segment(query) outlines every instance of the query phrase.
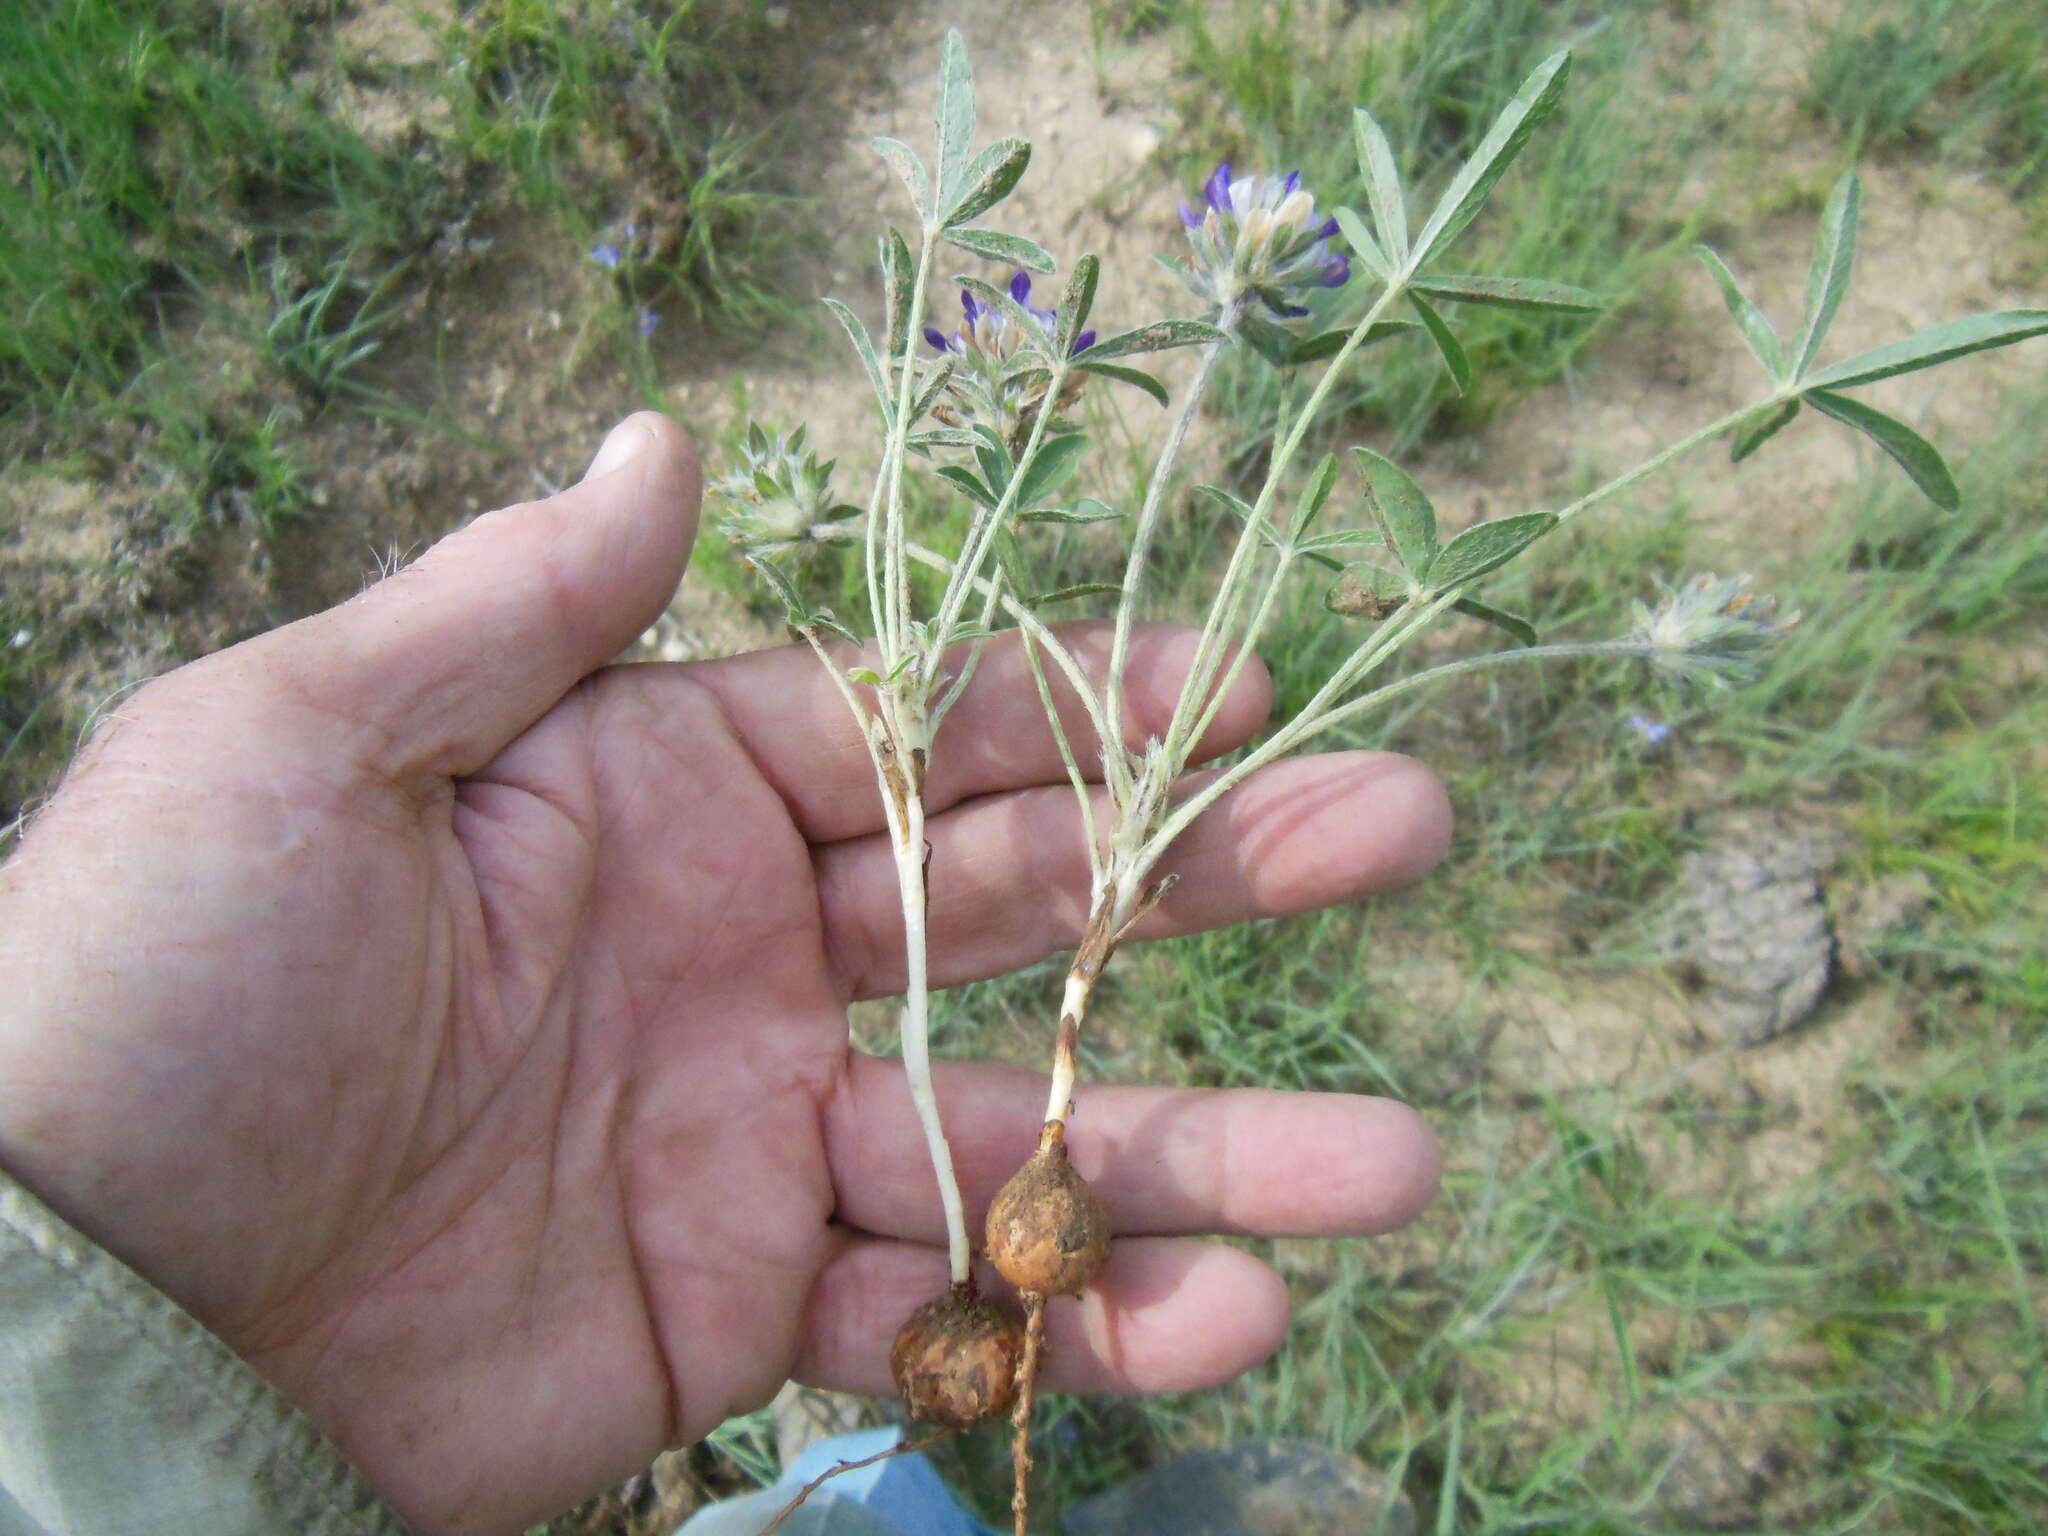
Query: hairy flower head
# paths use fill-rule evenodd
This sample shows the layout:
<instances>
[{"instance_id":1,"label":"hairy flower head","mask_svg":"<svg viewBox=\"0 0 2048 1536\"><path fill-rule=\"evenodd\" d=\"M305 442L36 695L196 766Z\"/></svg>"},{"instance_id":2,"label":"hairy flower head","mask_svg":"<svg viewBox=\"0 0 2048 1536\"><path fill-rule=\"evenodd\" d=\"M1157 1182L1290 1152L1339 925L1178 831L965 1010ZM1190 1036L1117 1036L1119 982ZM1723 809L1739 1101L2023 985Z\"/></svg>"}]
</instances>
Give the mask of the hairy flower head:
<instances>
[{"instance_id":1,"label":"hairy flower head","mask_svg":"<svg viewBox=\"0 0 2048 1536\"><path fill-rule=\"evenodd\" d=\"M1775 597L1749 592L1747 573L1725 578L1702 574L1675 588L1658 581L1662 599L1653 605L1635 601L1630 641L1648 651L1654 661L1682 679L1707 681L1719 687L1755 676L1761 653L1799 623L1798 612L1778 617Z\"/></svg>"},{"instance_id":2,"label":"hairy flower head","mask_svg":"<svg viewBox=\"0 0 2048 1536\"><path fill-rule=\"evenodd\" d=\"M858 520L858 509L832 502L829 482L837 460L821 461L805 444L805 428L771 433L752 423L740 450L740 465L706 486L707 494L725 503L719 525L730 541L756 553L776 553L803 545L851 538Z\"/></svg>"},{"instance_id":3,"label":"hairy flower head","mask_svg":"<svg viewBox=\"0 0 2048 1536\"><path fill-rule=\"evenodd\" d=\"M1340 287L1350 279L1349 260L1327 243L1337 230L1336 220L1321 215L1298 173L1235 176L1227 160L1203 183L1201 208L1182 202L1180 214L1196 258L1187 276L1198 294L1221 307L1242 298L1275 322L1296 319L1309 312L1300 301L1314 287Z\"/></svg>"}]
</instances>

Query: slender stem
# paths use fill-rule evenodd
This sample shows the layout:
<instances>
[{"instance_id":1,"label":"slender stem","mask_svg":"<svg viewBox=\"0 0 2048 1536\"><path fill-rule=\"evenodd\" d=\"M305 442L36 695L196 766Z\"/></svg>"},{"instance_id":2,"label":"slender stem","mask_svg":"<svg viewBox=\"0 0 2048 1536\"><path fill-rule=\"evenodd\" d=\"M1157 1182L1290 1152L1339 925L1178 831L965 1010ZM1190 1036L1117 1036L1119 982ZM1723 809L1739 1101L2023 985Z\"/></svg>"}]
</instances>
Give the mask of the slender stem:
<instances>
[{"instance_id":1,"label":"slender stem","mask_svg":"<svg viewBox=\"0 0 2048 1536\"><path fill-rule=\"evenodd\" d=\"M1033 637L1052 657L1075 690L1100 738L1107 741L1107 726L1101 701L1078 661L1071 652L1030 608L1007 594L1000 599L1004 612ZM914 543L906 542L905 551L909 557L934 569L950 571L954 564L946 556ZM1119 781L1115 772L1121 768L1121 761L1105 753L1105 765L1112 770L1110 781L1113 790ZM979 578L973 585L984 591L990 584L987 578Z\"/></svg>"},{"instance_id":2,"label":"slender stem","mask_svg":"<svg viewBox=\"0 0 2048 1536\"><path fill-rule=\"evenodd\" d=\"M1277 490L1337 378L1363 344L1372 327L1406 288L1405 275L1394 276L1366 312L1318 380L1274 452L1259 495L1240 535L1211 608L1166 738L1170 747L1184 759L1194 742L1188 731L1205 702L1221 661L1219 614L1229 605L1255 548Z\"/></svg>"},{"instance_id":3,"label":"slender stem","mask_svg":"<svg viewBox=\"0 0 2048 1536\"><path fill-rule=\"evenodd\" d=\"M954 1284L966 1284L971 1277L970 1250L963 1203L932 1083L929 1050L929 998L927 956L924 811L920 793L912 792L890 808L889 817L901 898L908 963L901 1035L906 1074L940 1188L947 1229L950 1278Z\"/></svg>"},{"instance_id":4,"label":"slender stem","mask_svg":"<svg viewBox=\"0 0 2048 1536\"><path fill-rule=\"evenodd\" d=\"M967 657L958 676L931 712L930 718L931 730L935 736L943 719L966 689L978 668L995 615L1000 605L1005 577L999 569L985 585L984 600L977 628L983 632L971 641Z\"/></svg>"},{"instance_id":5,"label":"slender stem","mask_svg":"<svg viewBox=\"0 0 2048 1536\"><path fill-rule=\"evenodd\" d=\"M915 324L906 326L902 353L898 359L898 398L879 476L885 484L886 525L884 530L883 611L887 628L878 631L886 667L893 667L902 655L909 628L909 590L903 559L903 470L915 383ZM911 294L910 314L914 319L922 312L936 241L936 229L928 224L922 229L919 260Z\"/></svg>"},{"instance_id":6,"label":"slender stem","mask_svg":"<svg viewBox=\"0 0 2048 1536\"><path fill-rule=\"evenodd\" d=\"M1640 465L1579 498L1559 511L1557 515L1561 523L1654 473L1675 458L1768 409L1777 407L1789 395L1782 392L1736 410L1667 447Z\"/></svg>"},{"instance_id":7,"label":"slender stem","mask_svg":"<svg viewBox=\"0 0 2048 1536\"><path fill-rule=\"evenodd\" d=\"M1296 557L1291 550L1283 549L1279 553L1258 604L1221 682L1214 688L1202 713L1189 735L1188 748L1191 752L1207 733L1250 659L1255 655L1258 642L1275 606L1286 576Z\"/></svg>"},{"instance_id":8,"label":"slender stem","mask_svg":"<svg viewBox=\"0 0 2048 1536\"><path fill-rule=\"evenodd\" d=\"M1125 672L1138 594L1149 563L1149 552L1157 527L1167 485L1192 422L1228 342L1219 340L1204 347L1197 372L1188 389L1155 464L1135 525L1121 584L1107 685L1109 723L1114 733L1103 740L1103 755L1122 754L1122 682ZM1237 305L1226 306L1217 323L1227 333L1233 331L1241 315Z\"/></svg>"},{"instance_id":9,"label":"slender stem","mask_svg":"<svg viewBox=\"0 0 2048 1536\"><path fill-rule=\"evenodd\" d=\"M1026 1311L1024 1347L1019 1367L1019 1392L1012 1414L1013 1438L1013 1494L1012 1507L1014 1536L1029 1536L1029 1478L1033 1463L1030 1447L1030 1425L1035 1402L1039 1365L1044 1346L1047 1297L1032 1292L1023 1298Z\"/></svg>"},{"instance_id":10,"label":"slender stem","mask_svg":"<svg viewBox=\"0 0 2048 1536\"><path fill-rule=\"evenodd\" d=\"M1016 502L1028 468L1040 450L1068 369L1065 360L1055 362L1044 400L1035 417L1024 448L996 508L978 510L942 599L934 626L933 657L926 663L929 679L960 612L1004 520L1017 510Z\"/></svg>"},{"instance_id":11,"label":"slender stem","mask_svg":"<svg viewBox=\"0 0 2048 1536\"><path fill-rule=\"evenodd\" d=\"M1019 630L1040 701L1077 800L1082 831L1089 862L1091 890L1100 881L1103 871L1102 860L1095 829L1093 800L1056 707L1037 643L1029 630Z\"/></svg>"}]
</instances>

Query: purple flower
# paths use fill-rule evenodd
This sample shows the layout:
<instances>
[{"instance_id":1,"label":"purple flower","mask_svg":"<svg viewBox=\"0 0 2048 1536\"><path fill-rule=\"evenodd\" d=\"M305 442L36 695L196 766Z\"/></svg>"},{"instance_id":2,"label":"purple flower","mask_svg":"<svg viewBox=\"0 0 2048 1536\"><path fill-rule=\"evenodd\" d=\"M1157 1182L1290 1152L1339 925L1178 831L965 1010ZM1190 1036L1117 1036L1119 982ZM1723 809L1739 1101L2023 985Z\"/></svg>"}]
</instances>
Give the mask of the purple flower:
<instances>
[{"instance_id":1,"label":"purple flower","mask_svg":"<svg viewBox=\"0 0 2048 1536\"><path fill-rule=\"evenodd\" d=\"M658 312L650 307L642 307L636 318L636 327L638 335L644 339L653 336L659 322Z\"/></svg>"},{"instance_id":2,"label":"purple flower","mask_svg":"<svg viewBox=\"0 0 2048 1536\"><path fill-rule=\"evenodd\" d=\"M1627 723L1649 748L1659 746L1672 734L1673 726L1638 713L1630 716Z\"/></svg>"},{"instance_id":3,"label":"purple flower","mask_svg":"<svg viewBox=\"0 0 2048 1536\"><path fill-rule=\"evenodd\" d=\"M1310 287L1342 287L1351 277L1350 260L1327 243L1339 232L1336 220L1319 214L1298 170L1279 176L1235 175L1226 160L1203 182L1203 208L1181 202L1180 214L1197 259L1184 276L1197 293L1220 308L1245 303L1271 320L1292 321L1309 313L1301 301Z\"/></svg>"},{"instance_id":4,"label":"purple flower","mask_svg":"<svg viewBox=\"0 0 2048 1536\"><path fill-rule=\"evenodd\" d=\"M601 242L588 253L589 259L609 270L616 270L623 262L623 252L617 244L610 242Z\"/></svg>"},{"instance_id":5,"label":"purple flower","mask_svg":"<svg viewBox=\"0 0 2048 1536\"><path fill-rule=\"evenodd\" d=\"M960 290L964 320L951 336L928 324L921 334L934 351L947 352L962 358L972 356L1005 360L1027 339L1018 335L1004 312L978 300L970 290ZM1034 307L1030 302L1032 283L1029 272L1017 271L1008 284L1009 297L1036 322L1049 340L1057 326L1057 311ZM1072 350L1075 354L1094 344L1097 333L1090 328L1075 338Z\"/></svg>"}]
</instances>

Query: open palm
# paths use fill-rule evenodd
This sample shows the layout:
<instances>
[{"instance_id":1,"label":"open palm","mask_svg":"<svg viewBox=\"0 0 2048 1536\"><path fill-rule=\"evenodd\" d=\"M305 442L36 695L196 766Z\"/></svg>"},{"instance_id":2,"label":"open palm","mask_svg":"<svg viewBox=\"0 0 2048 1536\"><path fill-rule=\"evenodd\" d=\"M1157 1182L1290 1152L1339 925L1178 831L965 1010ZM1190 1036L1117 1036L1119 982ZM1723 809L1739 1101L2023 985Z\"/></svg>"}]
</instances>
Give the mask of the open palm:
<instances>
[{"instance_id":1,"label":"open palm","mask_svg":"<svg viewBox=\"0 0 2048 1536\"><path fill-rule=\"evenodd\" d=\"M358 600L170 675L126 704L0 878L0 962L28 984L0 1024L0 1162L195 1313L313 1415L418 1529L514 1531L765 1399L785 1377L883 1391L888 1336L946 1277L937 1201L898 1066L849 1049L845 1004L901 985L900 919L872 770L837 692L799 648L685 666L603 667L671 592L692 537L698 480L687 442L659 417L636 417L575 490L483 519ZM1072 1131L1076 1159L1104 1191L1119 1238L1114 1264L1079 1306L1054 1309L1055 1385L1161 1390L1220 1381L1270 1352L1287 1317L1278 1279L1242 1251L1185 1241L1196 1232L1358 1232L1406 1220L1434 1188L1434 1144L1408 1112L1379 1100L1084 1088ZM1088 895L1075 805L1017 656L996 646L941 737L932 780L932 962L937 984L998 973L1072 943ZM1165 933L1328 902L1414 877L1441 852L1446 817L1435 781L1404 759L1349 753L1278 766L1230 797L1177 851L1182 896L1151 919ZM1016 1069L955 1066L940 1082L971 1209L1032 1147L1043 1090ZM1186 636L1148 631L1134 676L1134 730L1163 724ZM1252 682L1224 710L1210 747L1223 751L1257 728L1266 698Z\"/></svg>"}]
</instances>

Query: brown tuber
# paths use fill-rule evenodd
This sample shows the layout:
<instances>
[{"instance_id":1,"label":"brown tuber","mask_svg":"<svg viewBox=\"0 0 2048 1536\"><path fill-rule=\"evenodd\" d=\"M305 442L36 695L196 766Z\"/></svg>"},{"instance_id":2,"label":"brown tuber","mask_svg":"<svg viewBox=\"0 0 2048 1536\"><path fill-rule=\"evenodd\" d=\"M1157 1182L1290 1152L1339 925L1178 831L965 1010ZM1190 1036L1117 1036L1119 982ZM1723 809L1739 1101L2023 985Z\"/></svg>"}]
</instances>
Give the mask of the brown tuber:
<instances>
[{"instance_id":1,"label":"brown tuber","mask_svg":"<svg viewBox=\"0 0 2048 1536\"><path fill-rule=\"evenodd\" d=\"M890 1354L891 1377L912 1418L946 1428L959 1428L1002 1415L1016 1397L1019 1360L1024 1349L1023 1326L999 1305L978 1296L967 1285L957 1285L913 1313L898 1333Z\"/></svg>"},{"instance_id":2,"label":"brown tuber","mask_svg":"<svg viewBox=\"0 0 2048 1536\"><path fill-rule=\"evenodd\" d=\"M986 1254L1004 1278L1026 1295L1052 1296L1077 1294L1106 1262L1110 1247L1108 1223L1099 1197L1070 1165L1059 1121L1049 1122L1038 1149L997 1194L989 1210L985 1233Z\"/></svg>"}]
</instances>

